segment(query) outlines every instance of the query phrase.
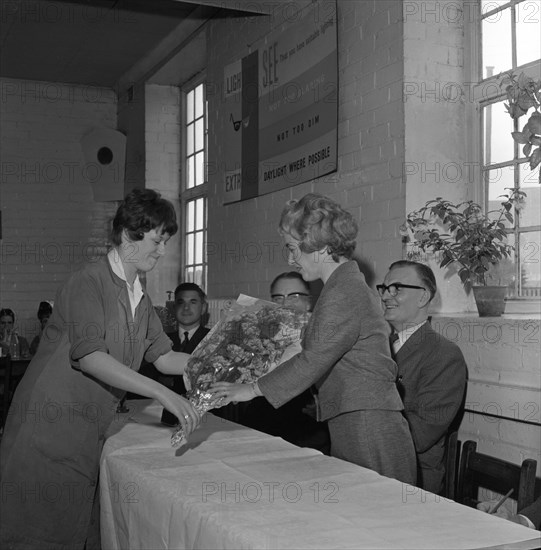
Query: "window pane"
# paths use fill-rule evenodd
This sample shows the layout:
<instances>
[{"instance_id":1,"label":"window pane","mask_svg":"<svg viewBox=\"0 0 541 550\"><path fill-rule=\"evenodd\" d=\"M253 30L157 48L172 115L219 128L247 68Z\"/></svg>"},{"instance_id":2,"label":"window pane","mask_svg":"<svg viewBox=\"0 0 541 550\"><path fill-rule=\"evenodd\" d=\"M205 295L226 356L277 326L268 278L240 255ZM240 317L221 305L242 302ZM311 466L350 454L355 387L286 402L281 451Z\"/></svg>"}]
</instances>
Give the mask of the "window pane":
<instances>
[{"instance_id":1,"label":"window pane","mask_svg":"<svg viewBox=\"0 0 541 550\"><path fill-rule=\"evenodd\" d=\"M186 144L185 165L185 189L190 191L182 199L186 206L185 215L184 243L185 253L183 260L185 280L195 282L204 288L206 284L207 272L207 253L205 249L207 215L206 214L207 203L206 196L198 187L206 181L205 172L206 146L207 142L205 125L207 105L204 84L199 84L186 94L186 110L185 123L186 135L185 140Z\"/></svg>"},{"instance_id":2,"label":"window pane","mask_svg":"<svg viewBox=\"0 0 541 550\"><path fill-rule=\"evenodd\" d=\"M204 147L204 122L203 118L196 120L195 127L195 151L201 151Z\"/></svg>"},{"instance_id":3,"label":"window pane","mask_svg":"<svg viewBox=\"0 0 541 550\"><path fill-rule=\"evenodd\" d=\"M509 188L514 188L514 171L512 166L487 171L485 175L488 179L488 211L497 210L501 207L501 203L506 199L500 195L510 195ZM502 221L503 221L506 227L512 228L512 226L505 217ZM491 215L491 219L495 219L495 215Z\"/></svg>"},{"instance_id":4,"label":"window pane","mask_svg":"<svg viewBox=\"0 0 541 550\"><path fill-rule=\"evenodd\" d=\"M481 0L481 14L485 14L493 10L506 4L509 4L509 0Z\"/></svg>"},{"instance_id":5,"label":"window pane","mask_svg":"<svg viewBox=\"0 0 541 550\"><path fill-rule=\"evenodd\" d=\"M194 187L195 183L195 158L196 157L192 156L187 159L187 188L189 189Z\"/></svg>"},{"instance_id":6,"label":"window pane","mask_svg":"<svg viewBox=\"0 0 541 550\"><path fill-rule=\"evenodd\" d=\"M504 102L503 101L487 105L483 108L484 128L484 165L488 165L512 160L514 155L514 142L511 134L513 130L513 120L508 113L504 106Z\"/></svg>"},{"instance_id":7,"label":"window pane","mask_svg":"<svg viewBox=\"0 0 541 550\"><path fill-rule=\"evenodd\" d=\"M204 289L204 284L202 274L203 276L202 266L196 266L194 269L194 282L199 286Z\"/></svg>"},{"instance_id":8,"label":"window pane","mask_svg":"<svg viewBox=\"0 0 541 550\"><path fill-rule=\"evenodd\" d=\"M203 261L203 233L202 231L195 233L195 263L202 263Z\"/></svg>"},{"instance_id":9,"label":"window pane","mask_svg":"<svg viewBox=\"0 0 541 550\"><path fill-rule=\"evenodd\" d=\"M195 234L191 233L187 235L186 244L187 249L186 260L187 265L193 264L194 262L194 235Z\"/></svg>"},{"instance_id":10,"label":"window pane","mask_svg":"<svg viewBox=\"0 0 541 550\"><path fill-rule=\"evenodd\" d=\"M540 257L541 235L540 231L522 233L520 236L521 278L521 288L522 286L521 296L536 297L541 297L541 268Z\"/></svg>"},{"instance_id":11,"label":"window pane","mask_svg":"<svg viewBox=\"0 0 541 550\"><path fill-rule=\"evenodd\" d=\"M205 199L201 198L196 200L196 220L195 229L200 230L204 229L204 200Z\"/></svg>"},{"instance_id":12,"label":"window pane","mask_svg":"<svg viewBox=\"0 0 541 550\"><path fill-rule=\"evenodd\" d=\"M517 270L515 260L515 241L514 234L510 233L507 238L506 243L512 247L513 247L509 257L503 259L494 266L489 269L492 277L491 284L503 285L507 286L508 290L506 296L509 297L516 295L516 288Z\"/></svg>"},{"instance_id":13,"label":"window pane","mask_svg":"<svg viewBox=\"0 0 541 550\"><path fill-rule=\"evenodd\" d=\"M532 106L526 114L519 118L517 127L519 131L523 131L525 127L528 122L530 117L535 111L535 110ZM522 159L526 158L523 149L524 145L520 144L518 147L518 159Z\"/></svg>"},{"instance_id":14,"label":"window pane","mask_svg":"<svg viewBox=\"0 0 541 550\"><path fill-rule=\"evenodd\" d=\"M195 206L194 201L191 201L187 203L187 212L186 231L189 232L193 232L195 229Z\"/></svg>"},{"instance_id":15,"label":"window pane","mask_svg":"<svg viewBox=\"0 0 541 550\"><path fill-rule=\"evenodd\" d=\"M522 164L520 167L520 187L527 195L520 211L520 227L537 226L541 225L541 213L540 209L541 199L541 186L537 183L538 169L531 171L528 164Z\"/></svg>"},{"instance_id":16,"label":"window pane","mask_svg":"<svg viewBox=\"0 0 541 550\"><path fill-rule=\"evenodd\" d=\"M203 114L203 85L201 84L196 87L195 92L195 118L200 118Z\"/></svg>"},{"instance_id":17,"label":"window pane","mask_svg":"<svg viewBox=\"0 0 541 550\"><path fill-rule=\"evenodd\" d=\"M207 279L206 275L207 271L204 265L201 265L197 271L196 275L197 283L201 288L205 288L206 284L206 279Z\"/></svg>"},{"instance_id":18,"label":"window pane","mask_svg":"<svg viewBox=\"0 0 541 550\"><path fill-rule=\"evenodd\" d=\"M482 72L483 78L508 70L512 68L511 22L511 9L506 9L490 16L482 21Z\"/></svg>"},{"instance_id":19,"label":"window pane","mask_svg":"<svg viewBox=\"0 0 541 550\"><path fill-rule=\"evenodd\" d=\"M195 185L200 185L204 183L204 152L199 152L195 157L195 168L196 172L195 177Z\"/></svg>"},{"instance_id":20,"label":"window pane","mask_svg":"<svg viewBox=\"0 0 541 550\"><path fill-rule=\"evenodd\" d=\"M192 90L187 94L186 103L186 118L188 124L194 120L194 95L195 95L193 90Z\"/></svg>"},{"instance_id":21,"label":"window pane","mask_svg":"<svg viewBox=\"0 0 541 550\"><path fill-rule=\"evenodd\" d=\"M187 145L187 153L186 153L188 156L193 154L194 152L194 136L195 124L191 123L193 124L188 125L186 129Z\"/></svg>"},{"instance_id":22,"label":"window pane","mask_svg":"<svg viewBox=\"0 0 541 550\"><path fill-rule=\"evenodd\" d=\"M516 30L517 52L517 65L520 66L540 58L541 56L541 30L540 7L539 0L529 0L516 5Z\"/></svg>"}]
</instances>

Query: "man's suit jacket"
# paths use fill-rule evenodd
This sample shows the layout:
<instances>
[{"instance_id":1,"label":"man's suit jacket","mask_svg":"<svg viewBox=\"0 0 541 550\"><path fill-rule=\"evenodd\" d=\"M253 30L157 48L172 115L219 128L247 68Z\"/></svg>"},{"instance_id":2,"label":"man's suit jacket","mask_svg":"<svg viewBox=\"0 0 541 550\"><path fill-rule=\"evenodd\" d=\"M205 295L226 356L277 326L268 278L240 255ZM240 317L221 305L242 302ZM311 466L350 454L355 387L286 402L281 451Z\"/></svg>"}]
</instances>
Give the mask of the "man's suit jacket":
<instances>
[{"instance_id":1,"label":"man's suit jacket","mask_svg":"<svg viewBox=\"0 0 541 550\"><path fill-rule=\"evenodd\" d=\"M173 343L172 351L182 352L190 354L194 351L197 346L208 333L210 329L206 327L200 326L195 332L189 340L186 345L183 345L180 338L178 330L173 332L166 333Z\"/></svg>"},{"instance_id":2,"label":"man's suit jacket","mask_svg":"<svg viewBox=\"0 0 541 550\"><path fill-rule=\"evenodd\" d=\"M541 495L529 506L519 511L520 514L526 516L533 523L535 528L538 530L541 528Z\"/></svg>"},{"instance_id":3,"label":"man's suit jacket","mask_svg":"<svg viewBox=\"0 0 541 550\"><path fill-rule=\"evenodd\" d=\"M211 329L201 326L200 326L188 341L186 344L183 344L180 339L178 330L173 332L166 333L167 335L173 343L172 351L182 352L190 354L194 351L197 346L208 333ZM182 375L173 376L173 383L172 390L183 396L186 392L186 389ZM166 424L171 425L178 425L178 418L164 408L161 421Z\"/></svg>"},{"instance_id":4,"label":"man's suit jacket","mask_svg":"<svg viewBox=\"0 0 541 550\"><path fill-rule=\"evenodd\" d=\"M467 367L462 353L458 346L433 330L427 321L413 333L398 351L395 357L398 368L397 384L404 403L404 414L408 421L416 450L418 466L418 483L421 488L437 494L441 489L445 472L444 455L444 447L445 437L450 426L463 406L467 375Z\"/></svg>"}]
</instances>

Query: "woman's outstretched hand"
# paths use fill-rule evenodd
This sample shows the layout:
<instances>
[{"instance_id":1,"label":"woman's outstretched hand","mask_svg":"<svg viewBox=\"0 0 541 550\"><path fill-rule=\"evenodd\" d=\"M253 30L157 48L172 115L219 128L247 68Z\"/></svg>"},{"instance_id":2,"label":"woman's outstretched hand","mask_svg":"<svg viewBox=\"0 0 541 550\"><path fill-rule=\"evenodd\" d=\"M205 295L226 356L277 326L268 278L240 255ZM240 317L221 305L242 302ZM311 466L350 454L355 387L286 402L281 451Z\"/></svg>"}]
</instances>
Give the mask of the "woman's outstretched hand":
<instances>
[{"instance_id":1,"label":"woman's outstretched hand","mask_svg":"<svg viewBox=\"0 0 541 550\"><path fill-rule=\"evenodd\" d=\"M214 406L217 408L224 406L230 403L243 402L249 401L255 398L257 394L253 384L239 384L224 382L217 382L211 386L208 390L215 398Z\"/></svg>"},{"instance_id":2,"label":"woman's outstretched hand","mask_svg":"<svg viewBox=\"0 0 541 550\"><path fill-rule=\"evenodd\" d=\"M158 399L164 407L178 418L186 436L188 435L197 428L200 422L201 418L200 416L190 401L170 390L164 387L165 391L161 391Z\"/></svg>"}]
</instances>

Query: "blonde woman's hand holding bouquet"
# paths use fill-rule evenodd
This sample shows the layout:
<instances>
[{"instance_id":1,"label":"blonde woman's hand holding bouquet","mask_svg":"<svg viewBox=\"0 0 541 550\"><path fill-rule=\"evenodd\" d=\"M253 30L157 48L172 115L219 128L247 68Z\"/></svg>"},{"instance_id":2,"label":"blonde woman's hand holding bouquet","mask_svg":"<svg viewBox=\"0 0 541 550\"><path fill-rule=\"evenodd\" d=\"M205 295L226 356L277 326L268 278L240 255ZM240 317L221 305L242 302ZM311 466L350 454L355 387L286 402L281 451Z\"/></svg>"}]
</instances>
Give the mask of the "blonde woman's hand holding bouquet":
<instances>
[{"instance_id":1,"label":"blonde woman's hand holding bouquet","mask_svg":"<svg viewBox=\"0 0 541 550\"><path fill-rule=\"evenodd\" d=\"M242 295L238 299L213 328L192 354L184 375L188 388L187 397L201 415L210 409L223 406L231 402L252 400L258 394L256 382L258 378L270 371L282 362L300 351L301 333L308 320L308 314L272 303ZM179 429L172 435L172 446L177 447L187 442L183 429Z\"/></svg>"}]
</instances>

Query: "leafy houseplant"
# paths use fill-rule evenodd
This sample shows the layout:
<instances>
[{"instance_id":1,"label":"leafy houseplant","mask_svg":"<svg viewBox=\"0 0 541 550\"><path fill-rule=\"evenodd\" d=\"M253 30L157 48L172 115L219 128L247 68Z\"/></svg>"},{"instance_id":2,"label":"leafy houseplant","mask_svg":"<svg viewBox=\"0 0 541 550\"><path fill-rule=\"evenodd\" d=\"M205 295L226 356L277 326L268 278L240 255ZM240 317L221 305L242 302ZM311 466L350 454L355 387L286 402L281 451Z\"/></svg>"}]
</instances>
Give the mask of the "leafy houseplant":
<instances>
[{"instance_id":1,"label":"leafy houseplant","mask_svg":"<svg viewBox=\"0 0 541 550\"><path fill-rule=\"evenodd\" d=\"M515 142L523 146L522 150L525 157L529 158L530 170L534 170L541 162L541 114L539 110L541 106L541 80L536 81L522 73L517 77L512 72L504 73L500 86L505 86L508 102L505 106L510 116L516 121L525 114L533 107L534 111L521 131L513 131L512 136ZM539 181L541 184L541 169L539 172Z\"/></svg>"},{"instance_id":2,"label":"leafy houseplant","mask_svg":"<svg viewBox=\"0 0 541 550\"><path fill-rule=\"evenodd\" d=\"M513 224L513 210L520 208L526 195L518 189L509 189L509 194L503 195L500 208L484 213L480 205L472 201L454 204L439 197L426 203L424 207L408 214L405 224L401 228L403 242L409 242L416 248L426 252L432 252L441 254L440 267L449 267L456 264L459 268L458 274L467 293L473 288L480 316L486 315L479 307L478 293L476 289L489 286L489 272L502 261L510 257L513 249L506 241L505 220ZM501 302L498 312L488 312L489 315L501 315L503 311L506 286L499 291Z\"/></svg>"}]
</instances>

